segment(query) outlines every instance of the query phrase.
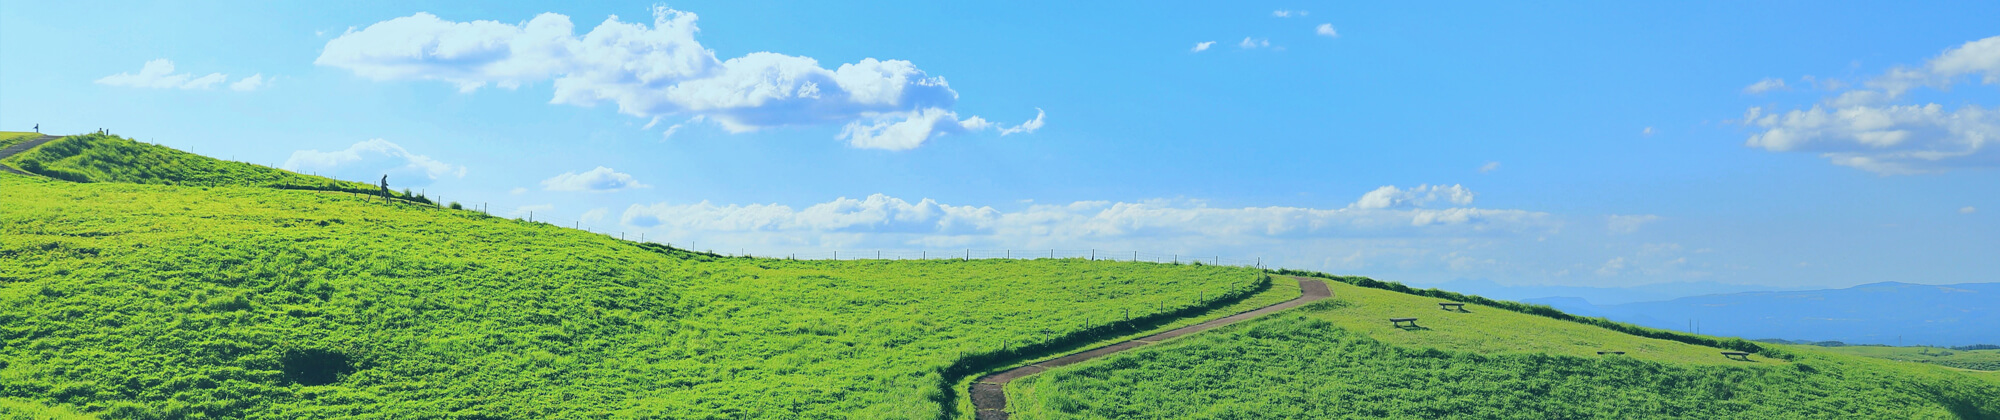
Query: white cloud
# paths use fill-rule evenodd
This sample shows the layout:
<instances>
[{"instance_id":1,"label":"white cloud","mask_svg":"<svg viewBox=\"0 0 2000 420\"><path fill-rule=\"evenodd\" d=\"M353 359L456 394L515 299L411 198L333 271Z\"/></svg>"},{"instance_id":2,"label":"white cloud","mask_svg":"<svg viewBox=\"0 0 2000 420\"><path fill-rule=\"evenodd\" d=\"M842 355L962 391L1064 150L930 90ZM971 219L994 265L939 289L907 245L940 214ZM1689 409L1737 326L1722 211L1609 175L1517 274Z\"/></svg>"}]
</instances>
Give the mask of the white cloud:
<instances>
[{"instance_id":1,"label":"white cloud","mask_svg":"<svg viewBox=\"0 0 2000 420\"><path fill-rule=\"evenodd\" d=\"M1238 44L1240 48L1251 49L1270 46L1268 39L1257 39L1250 37L1246 37Z\"/></svg>"},{"instance_id":2,"label":"white cloud","mask_svg":"<svg viewBox=\"0 0 2000 420\"><path fill-rule=\"evenodd\" d=\"M542 181L541 185L548 191L566 191L609 192L639 188L646 188L651 187L638 181L632 175L618 172L608 167L599 166L592 170L581 173L567 172Z\"/></svg>"},{"instance_id":3,"label":"white cloud","mask_svg":"<svg viewBox=\"0 0 2000 420\"><path fill-rule=\"evenodd\" d=\"M1983 84L2000 84L2000 36L1969 42L1945 51L1919 68L1898 67L1865 83L1866 88L1845 90L1811 107L1779 113L1766 113L1760 108L1750 108L1743 123L1758 130L1747 139L1744 145L1776 152L1812 152L1833 163L1885 175L1943 172L1955 168L2000 168L2000 154L1991 143L2000 141L2000 112L1971 104L1948 110L1941 104L1894 103L1908 92L1919 87L1947 88L1963 76L1978 75Z\"/></svg>"},{"instance_id":4,"label":"white cloud","mask_svg":"<svg viewBox=\"0 0 2000 420\"><path fill-rule=\"evenodd\" d=\"M1649 136L1653 135L1656 131L1655 131L1654 127L1649 126L1644 128L1643 128L1641 132L1642 136Z\"/></svg>"},{"instance_id":5,"label":"white cloud","mask_svg":"<svg viewBox=\"0 0 2000 420\"><path fill-rule=\"evenodd\" d=\"M1743 88L1743 92L1749 94L1758 94L1773 90L1783 89L1787 88L1785 80L1774 78L1766 78Z\"/></svg>"},{"instance_id":6,"label":"white cloud","mask_svg":"<svg viewBox=\"0 0 2000 420\"><path fill-rule=\"evenodd\" d=\"M1596 273L1602 276L1611 276L1616 275L1623 271L1627 266L1627 262L1625 258L1621 257L1615 257L1600 266Z\"/></svg>"},{"instance_id":7,"label":"white cloud","mask_svg":"<svg viewBox=\"0 0 2000 420\"><path fill-rule=\"evenodd\" d=\"M1500 163L1496 161L1492 161L1494 162L1489 162L1483 165L1478 169L1481 174L1490 173L1500 168Z\"/></svg>"},{"instance_id":8,"label":"white cloud","mask_svg":"<svg viewBox=\"0 0 2000 420\"><path fill-rule=\"evenodd\" d=\"M1205 51L1212 47L1216 42L1214 41L1208 41L1204 42L1200 42L1196 44L1191 48L1191 52L1200 52Z\"/></svg>"},{"instance_id":9,"label":"white cloud","mask_svg":"<svg viewBox=\"0 0 2000 420\"><path fill-rule=\"evenodd\" d=\"M1972 206L1966 206L1959 209L1958 212L1961 214L1973 214L1978 210Z\"/></svg>"},{"instance_id":10,"label":"white cloud","mask_svg":"<svg viewBox=\"0 0 2000 420\"><path fill-rule=\"evenodd\" d=\"M1285 18L1294 16L1303 17L1308 16L1310 12L1301 10L1297 11L1289 10L1276 10L1272 12L1272 16L1281 18Z\"/></svg>"},{"instance_id":11,"label":"white cloud","mask_svg":"<svg viewBox=\"0 0 2000 420\"><path fill-rule=\"evenodd\" d=\"M622 113L635 116L690 115L709 118L729 132L740 133L781 126L847 124L840 137L859 147L879 146L896 150L919 146L936 133L962 131L963 126L939 130L942 115L957 116L950 109L959 97L943 78L929 75L907 61L869 58L827 69L811 58L764 52L723 60L696 40L696 14L655 6L652 25L622 22L614 15L579 37L568 16L547 12L519 25L490 21L452 22L424 13L379 22L330 40L315 63L349 70L360 76L378 80L434 80L451 83L467 93L489 85L507 88L551 80L555 91L550 103L584 106L610 102ZM900 126L890 135L880 132Z\"/></svg>"},{"instance_id":12,"label":"white cloud","mask_svg":"<svg viewBox=\"0 0 2000 420\"><path fill-rule=\"evenodd\" d=\"M1378 209L1426 207L1433 203L1446 203L1459 206L1471 205L1475 194L1470 190L1460 185L1442 186L1421 185L1406 190L1391 186L1383 186L1367 193L1348 207L1358 209Z\"/></svg>"},{"instance_id":13,"label":"white cloud","mask_svg":"<svg viewBox=\"0 0 2000 420\"><path fill-rule=\"evenodd\" d=\"M1955 167L1989 167L2000 165L2000 155L1990 143L2000 140L2000 113L1971 104L1948 112L1941 104L1921 105L1854 106L1829 110L1821 106L1779 114L1764 115L1747 123L1763 130L1746 140L1746 146L1777 152L1801 151L1817 153L1835 164L1853 167L1885 175L1936 172Z\"/></svg>"},{"instance_id":14,"label":"white cloud","mask_svg":"<svg viewBox=\"0 0 2000 420\"><path fill-rule=\"evenodd\" d=\"M249 77L243 78L236 82L229 85L230 89L236 91L252 91L267 88L271 85L272 79L263 77L260 72Z\"/></svg>"},{"instance_id":15,"label":"white cloud","mask_svg":"<svg viewBox=\"0 0 2000 420\"><path fill-rule=\"evenodd\" d=\"M670 139L684 126L681 124L674 124L663 131L662 136L662 140Z\"/></svg>"},{"instance_id":16,"label":"white cloud","mask_svg":"<svg viewBox=\"0 0 2000 420\"><path fill-rule=\"evenodd\" d=\"M1557 224L1547 213L1462 207L1428 209L1415 206L1379 207L1358 202L1345 208L1329 209L1282 207L1214 208L1195 200L1152 200L1137 202L1082 201L1064 205L1032 205L1021 211L1003 212L990 207L954 206L927 199L913 202L878 194L861 199L842 198L797 209L780 204L718 205L709 203L632 205L625 211L620 220L630 226L679 232L852 233L965 236L1015 243L1079 242L1119 239L1162 238L1227 242L1247 237L1282 238L1391 235L1458 235L1491 232L1547 231ZM1470 191L1456 191L1462 198L1453 202L1469 205ZM1457 187L1423 191L1453 194Z\"/></svg>"},{"instance_id":17,"label":"white cloud","mask_svg":"<svg viewBox=\"0 0 2000 420\"><path fill-rule=\"evenodd\" d=\"M1660 216L1647 214L1645 215L1613 215L1607 216L1607 230L1613 234L1628 234L1635 233L1642 227L1647 224L1660 220Z\"/></svg>"},{"instance_id":18,"label":"white cloud","mask_svg":"<svg viewBox=\"0 0 2000 420\"><path fill-rule=\"evenodd\" d=\"M465 174L465 167L444 163L423 155L411 153L397 144L381 139L374 139L357 143L344 150L327 152L316 150L296 150L281 167L296 172L310 172L342 179L364 182L374 184L382 175L389 175L391 186L400 185L422 186L447 176L462 178Z\"/></svg>"},{"instance_id":19,"label":"white cloud","mask_svg":"<svg viewBox=\"0 0 2000 420\"><path fill-rule=\"evenodd\" d=\"M585 212L585 213L580 216L580 221L583 223L592 223L603 220L608 216L609 209L605 208L596 208Z\"/></svg>"},{"instance_id":20,"label":"white cloud","mask_svg":"<svg viewBox=\"0 0 2000 420\"><path fill-rule=\"evenodd\" d=\"M1045 113L1039 108L1037 108L1037 116L1033 119L1011 128L1003 128L999 130L999 134L1003 136L1018 133L1032 133L1044 126Z\"/></svg>"},{"instance_id":21,"label":"white cloud","mask_svg":"<svg viewBox=\"0 0 2000 420\"><path fill-rule=\"evenodd\" d=\"M124 72L96 79L95 83L111 86L172 89L210 89L226 80L227 76L221 73L213 73L202 76L195 76L190 73L174 74L175 66L172 61L164 58L145 62L138 74Z\"/></svg>"},{"instance_id":22,"label":"white cloud","mask_svg":"<svg viewBox=\"0 0 2000 420\"><path fill-rule=\"evenodd\" d=\"M1339 35L1335 28L1329 23L1324 23L1316 27L1315 33L1318 35L1337 38Z\"/></svg>"}]
</instances>

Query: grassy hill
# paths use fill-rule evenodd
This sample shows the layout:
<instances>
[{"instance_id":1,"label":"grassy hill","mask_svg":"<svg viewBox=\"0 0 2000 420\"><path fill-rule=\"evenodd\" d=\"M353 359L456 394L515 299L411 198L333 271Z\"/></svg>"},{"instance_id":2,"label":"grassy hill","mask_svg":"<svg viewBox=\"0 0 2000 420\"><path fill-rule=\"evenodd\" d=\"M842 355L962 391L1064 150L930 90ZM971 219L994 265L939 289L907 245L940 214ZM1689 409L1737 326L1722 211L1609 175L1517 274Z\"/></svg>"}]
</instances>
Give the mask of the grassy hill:
<instances>
[{"instance_id":1,"label":"grassy hill","mask_svg":"<svg viewBox=\"0 0 2000 420\"><path fill-rule=\"evenodd\" d=\"M1069 350L1210 319L1296 297L1297 288L1244 268L1071 260L795 261L722 257L536 223L339 192L356 184L219 160L108 136L77 136L46 144L7 161L50 177L0 175L0 393L0 418L297 418L799 418L970 419L962 391L976 374ZM1630 417L1994 417L2000 376L1634 327L1528 306L1346 277L1333 285L1336 299L1277 316L1023 379L1009 389L1019 418ZM1383 317L1419 316L1423 329L1391 329ZM1439 298L1469 301L1466 312L1442 312L1434 304ZM1722 349L1756 352L1748 363L1723 360ZM1597 350L1626 350L1625 356L1599 357Z\"/></svg>"},{"instance_id":2,"label":"grassy hill","mask_svg":"<svg viewBox=\"0 0 2000 420\"><path fill-rule=\"evenodd\" d=\"M1692 344L1684 337L1645 338L1585 323L1471 303L1464 312L1439 310L1436 298L1330 281L1335 298L1290 313L1097 361L1048 371L1010 385L1010 408L1017 419L1170 418L1993 418L2000 414L2000 377L1967 374L1926 366L1830 354L1803 347L1766 345L1746 361L1730 361L1719 354L1724 348ZM1393 317L1417 317L1422 328L1394 328L1386 319ZM1751 344L1738 341L1715 340L1731 347ZM1625 351L1625 355L1597 355L1602 350Z\"/></svg>"},{"instance_id":3,"label":"grassy hill","mask_svg":"<svg viewBox=\"0 0 2000 420\"><path fill-rule=\"evenodd\" d=\"M246 187L191 187L78 182L0 175L7 204L0 212L0 397L93 413L106 418L441 418L589 418L608 417L733 418L932 418L956 406L949 390L957 376L1009 358L1026 346L1122 333L1114 326L1125 310L1140 318L1269 293L1263 273L1241 268L1068 260L792 261L715 257L541 224L337 193Z\"/></svg>"},{"instance_id":4,"label":"grassy hill","mask_svg":"<svg viewBox=\"0 0 2000 420\"><path fill-rule=\"evenodd\" d=\"M1923 347L1858 346L1820 347L1823 352L1878 358L1901 361L1932 364L1961 369L1988 371L2000 371L2000 349L1966 350L1957 350L1941 348Z\"/></svg>"},{"instance_id":5,"label":"grassy hill","mask_svg":"<svg viewBox=\"0 0 2000 420\"><path fill-rule=\"evenodd\" d=\"M105 182L189 186L245 186L350 192L368 194L379 194L379 186L301 174L253 164L221 160L105 134L89 134L64 137L7 159L5 163L28 172L74 182ZM394 193L398 198L428 203L428 199L406 192Z\"/></svg>"}]
</instances>

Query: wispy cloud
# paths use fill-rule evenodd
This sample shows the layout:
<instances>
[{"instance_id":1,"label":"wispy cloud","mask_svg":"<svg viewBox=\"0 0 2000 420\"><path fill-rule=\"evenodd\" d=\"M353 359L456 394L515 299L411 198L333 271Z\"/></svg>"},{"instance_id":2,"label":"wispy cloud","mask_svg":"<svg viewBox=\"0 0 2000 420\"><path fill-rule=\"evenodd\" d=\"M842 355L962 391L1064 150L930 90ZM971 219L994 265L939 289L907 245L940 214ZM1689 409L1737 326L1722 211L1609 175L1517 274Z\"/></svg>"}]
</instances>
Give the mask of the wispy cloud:
<instances>
[{"instance_id":1,"label":"wispy cloud","mask_svg":"<svg viewBox=\"0 0 2000 420\"><path fill-rule=\"evenodd\" d=\"M1216 42L1214 41L1198 42L1191 48L1190 52L1200 52L1205 51L1211 48Z\"/></svg>"},{"instance_id":2,"label":"wispy cloud","mask_svg":"<svg viewBox=\"0 0 2000 420\"><path fill-rule=\"evenodd\" d=\"M568 172L557 175L541 182L544 190L551 191L610 192L640 188L649 188L650 186L639 182L636 178L629 174L619 172L607 167L600 166L582 173Z\"/></svg>"},{"instance_id":3,"label":"wispy cloud","mask_svg":"<svg viewBox=\"0 0 2000 420\"><path fill-rule=\"evenodd\" d=\"M1766 78L1743 88L1743 92L1749 94L1758 94L1773 90L1778 90L1787 88L1786 82L1782 79L1772 78Z\"/></svg>"},{"instance_id":4,"label":"wispy cloud","mask_svg":"<svg viewBox=\"0 0 2000 420\"><path fill-rule=\"evenodd\" d=\"M210 89L225 82L228 78L225 74L215 73L199 76L189 73L174 73L176 67L172 61L167 59L158 59L145 62L138 73L120 73L96 79L94 83L111 86L166 89Z\"/></svg>"},{"instance_id":5,"label":"wispy cloud","mask_svg":"<svg viewBox=\"0 0 2000 420\"><path fill-rule=\"evenodd\" d=\"M1500 167L1500 163L1496 161L1492 162L1489 162L1483 165L1478 169L1481 174L1490 173L1499 169Z\"/></svg>"},{"instance_id":6,"label":"wispy cloud","mask_svg":"<svg viewBox=\"0 0 2000 420\"><path fill-rule=\"evenodd\" d=\"M1268 39L1247 37L1237 44L1238 46L1245 49L1252 49L1264 47L1269 47L1270 43Z\"/></svg>"},{"instance_id":7,"label":"wispy cloud","mask_svg":"<svg viewBox=\"0 0 2000 420\"><path fill-rule=\"evenodd\" d=\"M1309 11L1299 10L1276 10L1272 12L1272 16L1280 18L1285 18L1297 16L1298 17L1304 17L1309 15Z\"/></svg>"},{"instance_id":8,"label":"wispy cloud","mask_svg":"<svg viewBox=\"0 0 2000 420\"><path fill-rule=\"evenodd\" d=\"M1644 215L1613 215L1607 216L1607 230L1613 234L1632 234L1637 232L1645 225L1662 219L1656 215L1646 214Z\"/></svg>"}]
</instances>

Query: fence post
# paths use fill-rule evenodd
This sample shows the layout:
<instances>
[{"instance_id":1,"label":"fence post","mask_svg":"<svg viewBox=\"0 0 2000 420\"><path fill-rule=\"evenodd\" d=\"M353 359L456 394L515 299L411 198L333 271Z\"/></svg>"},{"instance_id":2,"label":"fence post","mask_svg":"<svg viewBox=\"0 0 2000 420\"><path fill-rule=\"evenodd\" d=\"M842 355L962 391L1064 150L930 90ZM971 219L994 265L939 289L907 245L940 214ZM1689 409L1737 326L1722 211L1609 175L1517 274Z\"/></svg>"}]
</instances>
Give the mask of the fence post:
<instances>
[{"instance_id":1,"label":"fence post","mask_svg":"<svg viewBox=\"0 0 2000 420\"><path fill-rule=\"evenodd\" d=\"M1090 251L1090 260L1094 262L1095 251L1096 250L1092 249Z\"/></svg>"},{"instance_id":2,"label":"fence post","mask_svg":"<svg viewBox=\"0 0 2000 420\"><path fill-rule=\"evenodd\" d=\"M837 251L833 251L832 256L833 254L833 258L831 259L838 261L838 253Z\"/></svg>"},{"instance_id":3,"label":"fence post","mask_svg":"<svg viewBox=\"0 0 2000 420\"><path fill-rule=\"evenodd\" d=\"M965 253L964 261L968 261L969 263L969 249L967 249L966 248Z\"/></svg>"},{"instance_id":4,"label":"fence post","mask_svg":"<svg viewBox=\"0 0 2000 420\"><path fill-rule=\"evenodd\" d=\"M1136 262L1138 258L1138 251L1134 251L1133 255L1133 259L1132 261Z\"/></svg>"},{"instance_id":5,"label":"fence post","mask_svg":"<svg viewBox=\"0 0 2000 420\"><path fill-rule=\"evenodd\" d=\"M879 249L877 252L877 258L875 259L881 259L881 252Z\"/></svg>"}]
</instances>

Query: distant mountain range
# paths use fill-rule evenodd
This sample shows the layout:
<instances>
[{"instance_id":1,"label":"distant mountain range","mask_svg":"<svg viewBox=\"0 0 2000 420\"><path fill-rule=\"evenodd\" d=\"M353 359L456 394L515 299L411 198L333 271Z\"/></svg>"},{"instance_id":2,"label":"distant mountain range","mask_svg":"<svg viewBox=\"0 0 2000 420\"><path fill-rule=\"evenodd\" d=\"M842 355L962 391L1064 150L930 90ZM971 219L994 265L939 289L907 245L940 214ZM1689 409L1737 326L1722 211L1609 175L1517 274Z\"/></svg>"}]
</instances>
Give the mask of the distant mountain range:
<instances>
[{"instance_id":1,"label":"distant mountain range","mask_svg":"<svg viewBox=\"0 0 2000 420\"><path fill-rule=\"evenodd\" d=\"M1841 289L1820 290L1747 292L1684 297L1671 300L1600 305L1581 297L1552 297L1523 299L1519 301L1548 305L1576 315L1594 316L1661 329L1682 330L1698 329L1701 334L1759 339L1770 338L1815 341L1838 341L1860 344L1956 346L2000 342L2000 283L1974 283L1947 285L1924 285L1884 281Z\"/></svg>"},{"instance_id":2,"label":"distant mountain range","mask_svg":"<svg viewBox=\"0 0 2000 420\"><path fill-rule=\"evenodd\" d=\"M1454 280L1441 283L1411 283L1413 287L1434 288L1498 299L1520 301L1531 299L1555 297L1580 298L1599 305L1613 305L1627 303L1657 301L1693 296L1747 292L1802 290L1807 288L1776 288L1769 286L1730 284L1717 282L1689 282L1661 283L1624 287L1546 286L1503 285L1489 280Z\"/></svg>"}]
</instances>

